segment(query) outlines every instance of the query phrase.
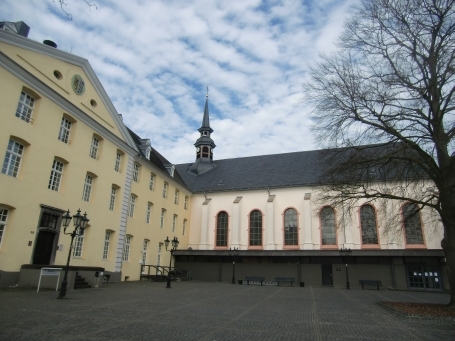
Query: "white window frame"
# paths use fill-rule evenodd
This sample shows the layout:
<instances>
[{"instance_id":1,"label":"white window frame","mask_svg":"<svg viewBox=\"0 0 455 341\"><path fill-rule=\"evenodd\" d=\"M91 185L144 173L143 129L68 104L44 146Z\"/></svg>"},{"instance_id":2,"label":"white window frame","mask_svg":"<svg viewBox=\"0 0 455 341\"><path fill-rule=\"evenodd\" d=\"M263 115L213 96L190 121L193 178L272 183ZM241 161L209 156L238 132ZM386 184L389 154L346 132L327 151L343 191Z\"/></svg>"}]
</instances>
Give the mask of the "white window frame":
<instances>
[{"instance_id":1,"label":"white window frame","mask_svg":"<svg viewBox=\"0 0 455 341\"><path fill-rule=\"evenodd\" d=\"M175 213L173 216L172 231L173 232L175 232L177 223L178 216Z\"/></svg>"},{"instance_id":2,"label":"white window frame","mask_svg":"<svg viewBox=\"0 0 455 341\"><path fill-rule=\"evenodd\" d=\"M115 203L117 191L117 187L116 186L112 186L111 191L110 199L109 210L113 211L115 207Z\"/></svg>"},{"instance_id":3,"label":"white window frame","mask_svg":"<svg viewBox=\"0 0 455 341\"><path fill-rule=\"evenodd\" d=\"M187 210L188 209L188 205L189 197L187 196L185 196L184 205L184 209Z\"/></svg>"},{"instance_id":4,"label":"white window frame","mask_svg":"<svg viewBox=\"0 0 455 341\"><path fill-rule=\"evenodd\" d=\"M108 258L109 252L110 240L112 233L111 231L107 230L106 230L104 243L103 254L103 260L107 260Z\"/></svg>"},{"instance_id":5,"label":"white window frame","mask_svg":"<svg viewBox=\"0 0 455 341\"><path fill-rule=\"evenodd\" d=\"M138 163L134 163L133 172L133 181L138 182L139 182L140 168L141 167Z\"/></svg>"},{"instance_id":6,"label":"white window frame","mask_svg":"<svg viewBox=\"0 0 455 341\"><path fill-rule=\"evenodd\" d=\"M100 142L100 140L95 136L94 137L93 135L90 149L90 153L89 156L94 159L98 159L98 153Z\"/></svg>"},{"instance_id":7,"label":"white window frame","mask_svg":"<svg viewBox=\"0 0 455 341\"><path fill-rule=\"evenodd\" d=\"M157 258L157 266L160 266L161 261L161 257L163 245L165 243L160 242L159 244Z\"/></svg>"},{"instance_id":8,"label":"white window frame","mask_svg":"<svg viewBox=\"0 0 455 341\"><path fill-rule=\"evenodd\" d=\"M134 217L135 204L136 202L137 196L131 193L130 198L128 210L128 216L130 217Z\"/></svg>"},{"instance_id":9,"label":"white window frame","mask_svg":"<svg viewBox=\"0 0 455 341\"><path fill-rule=\"evenodd\" d=\"M155 180L156 176L152 171L150 174L150 176L149 189L153 191L154 189Z\"/></svg>"},{"instance_id":10,"label":"white window frame","mask_svg":"<svg viewBox=\"0 0 455 341\"><path fill-rule=\"evenodd\" d=\"M0 207L0 250L1 248L5 233L8 220L8 218L9 210L5 208Z\"/></svg>"},{"instance_id":11,"label":"white window frame","mask_svg":"<svg viewBox=\"0 0 455 341\"><path fill-rule=\"evenodd\" d=\"M23 120L28 123L33 123L33 117L32 119L34 104L35 106L36 99L25 91L21 91L21 93L16 111L16 117L17 117Z\"/></svg>"},{"instance_id":12,"label":"white window frame","mask_svg":"<svg viewBox=\"0 0 455 341\"><path fill-rule=\"evenodd\" d=\"M144 238L143 245L142 253L141 264L144 265L145 265L147 261L147 252L149 240L145 239Z\"/></svg>"},{"instance_id":13,"label":"white window frame","mask_svg":"<svg viewBox=\"0 0 455 341\"><path fill-rule=\"evenodd\" d=\"M132 236L130 235L126 235L125 237L125 241L123 247L123 251L122 260L125 261L129 261L129 257L131 241Z\"/></svg>"},{"instance_id":14,"label":"white window frame","mask_svg":"<svg viewBox=\"0 0 455 341\"><path fill-rule=\"evenodd\" d=\"M146 218L146 223L149 224L150 224L151 212L153 204L150 202L147 203Z\"/></svg>"},{"instance_id":15,"label":"white window frame","mask_svg":"<svg viewBox=\"0 0 455 341\"><path fill-rule=\"evenodd\" d=\"M165 214L166 210L163 208L161 211L160 224L160 228L164 228L165 218Z\"/></svg>"},{"instance_id":16,"label":"white window frame","mask_svg":"<svg viewBox=\"0 0 455 341\"><path fill-rule=\"evenodd\" d=\"M163 198L167 198L168 184L167 182L164 182L163 189Z\"/></svg>"},{"instance_id":17,"label":"white window frame","mask_svg":"<svg viewBox=\"0 0 455 341\"><path fill-rule=\"evenodd\" d=\"M72 123L69 119L63 116L62 119L58 137L58 141L59 140L67 144L70 144L71 142L69 138L70 136L70 134Z\"/></svg>"},{"instance_id":18,"label":"white window frame","mask_svg":"<svg viewBox=\"0 0 455 341\"><path fill-rule=\"evenodd\" d=\"M177 189L175 190L174 199L174 204L178 205L179 201L179 190Z\"/></svg>"},{"instance_id":19,"label":"white window frame","mask_svg":"<svg viewBox=\"0 0 455 341\"><path fill-rule=\"evenodd\" d=\"M116 156L115 164L114 169L117 172L121 172L121 171L120 167L121 163L122 154L117 151Z\"/></svg>"},{"instance_id":20,"label":"white window frame","mask_svg":"<svg viewBox=\"0 0 455 341\"><path fill-rule=\"evenodd\" d=\"M21 144L11 139L10 138L7 148L2 168L2 173L9 176L16 177L18 176L23 155L24 151L24 146Z\"/></svg>"},{"instance_id":21,"label":"white window frame","mask_svg":"<svg viewBox=\"0 0 455 341\"><path fill-rule=\"evenodd\" d=\"M85 229L80 236L78 235L76 236L74 244L73 255L74 258L80 258L82 255L83 247L85 236Z\"/></svg>"},{"instance_id":22,"label":"white window frame","mask_svg":"<svg viewBox=\"0 0 455 341\"><path fill-rule=\"evenodd\" d=\"M61 183L61 179L63 174L64 166L63 162L60 161L56 159L54 159L50 177L48 187L48 189L50 189L58 192Z\"/></svg>"},{"instance_id":23,"label":"white window frame","mask_svg":"<svg viewBox=\"0 0 455 341\"><path fill-rule=\"evenodd\" d=\"M93 176L89 175L91 174L86 174L86 178L85 179L83 192L82 199L83 201L90 202L90 198L93 185Z\"/></svg>"}]
</instances>

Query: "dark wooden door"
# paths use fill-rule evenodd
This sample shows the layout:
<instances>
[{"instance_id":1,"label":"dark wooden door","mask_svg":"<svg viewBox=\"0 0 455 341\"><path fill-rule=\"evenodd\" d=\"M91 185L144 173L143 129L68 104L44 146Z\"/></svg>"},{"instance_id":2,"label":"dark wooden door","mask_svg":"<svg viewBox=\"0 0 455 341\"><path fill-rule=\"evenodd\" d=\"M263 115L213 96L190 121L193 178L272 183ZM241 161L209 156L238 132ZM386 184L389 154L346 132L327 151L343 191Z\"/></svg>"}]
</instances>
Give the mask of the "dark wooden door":
<instances>
[{"instance_id":1,"label":"dark wooden door","mask_svg":"<svg viewBox=\"0 0 455 341\"><path fill-rule=\"evenodd\" d=\"M52 254L54 245L54 239L56 234L53 232L42 230L40 230L36 242L33 260L33 264L48 265L50 264Z\"/></svg>"},{"instance_id":2,"label":"dark wooden door","mask_svg":"<svg viewBox=\"0 0 455 341\"><path fill-rule=\"evenodd\" d=\"M332 266L331 264L322 264L322 285L332 286L333 285Z\"/></svg>"}]
</instances>

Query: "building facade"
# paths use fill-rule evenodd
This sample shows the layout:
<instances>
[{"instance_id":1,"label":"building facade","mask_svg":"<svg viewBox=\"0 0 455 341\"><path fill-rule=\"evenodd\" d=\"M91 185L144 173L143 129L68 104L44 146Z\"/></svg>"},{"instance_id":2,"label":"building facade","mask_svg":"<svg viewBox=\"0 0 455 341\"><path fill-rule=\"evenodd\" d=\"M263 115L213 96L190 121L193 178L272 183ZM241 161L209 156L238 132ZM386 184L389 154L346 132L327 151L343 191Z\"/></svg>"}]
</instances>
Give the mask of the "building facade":
<instances>
[{"instance_id":1,"label":"building facade","mask_svg":"<svg viewBox=\"0 0 455 341\"><path fill-rule=\"evenodd\" d=\"M266 282L274 282L276 277L292 278L302 285L344 286L349 278L351 287L359 287L359 280L381 280L382 288L443 290L448 288L444 256L440 246L442 227L439 222L427 219L428 212L423 210L416 216L413 204L390 205L385 202L359 202L355 208L333 207L320 202L321 189L318 181L325 164L321 150L221 160L216 159L207 96L193 163L173 165L154 149L149 139L140 137L126 127L87 60L59 50L53 42L39 43L27 38L28 28L19 23L0 23L0 98L1 104L0 153L4 153L0 182L0 286L14 285L20 281L21 270L25 265L52 266L65 264L71 238L63 233L62 216L69 209L73 215L79 208L91 220L83 236L76 237L71 256L71 265L103 268L106 281L139 280L145 265L157 267L169 264L171 254L163 247L166 237L180 239L179 249L174 253L176 269L187 271L191 279L229 282L251 276L264 277ZM402 218L392 222L383 217L395 215ZM340 253L340 248L351 250L346 257Z\"/></svg>"}]
</instances>

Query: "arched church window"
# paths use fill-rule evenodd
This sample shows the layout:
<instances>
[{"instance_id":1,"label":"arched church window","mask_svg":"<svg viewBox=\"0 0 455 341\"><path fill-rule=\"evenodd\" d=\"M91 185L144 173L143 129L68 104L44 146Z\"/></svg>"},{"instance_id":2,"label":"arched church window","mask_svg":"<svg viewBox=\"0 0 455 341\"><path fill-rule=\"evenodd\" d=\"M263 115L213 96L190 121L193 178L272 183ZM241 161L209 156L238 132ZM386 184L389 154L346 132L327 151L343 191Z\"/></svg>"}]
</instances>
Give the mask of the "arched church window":
<instances>
[{"instance_id":1,"label":"arched church window","mask_svg":"<svg viewBox=\"0 0 455 341\"><path fill-rule=\"evenodd\" d=\"M251 212L250 217L250 222L249 233L250 241L249 245L252 246L262 246L262 214L259 210L255 210Z\"/></svg>"},{"instance_id":2,"label":"arched church window","mask_svg":"<svg viewBox=\"0 0 455 341\"><path fill-rule=\"evenodd\" d=\"M327 206L322 208L320 212L321 227L322 229L321 233L322 245L336 245L336 234L335 215L334 208Z\"/></svg>"},{"instance_id":3,"label":"arched church window","mask_svg":"<svg viewBox=\"0 0 455 341\"><path fill-rule=\"evenodd\" d=\"M408 203L403 206L403 220L406 240L406 244L423 244L423 240L422 227L419 208L414 203Z\"/></svg>"},{"instance_id":4,"label":"arched church window","mask_svg":"<svg viewBox=\"0 0 455 341\"><path fill-rule=\"evenodd\" d=\"M219 247L227 247L228 233L228 217L227 213L223 211L218 214L217 218L216 239L216 246Z\"/></svg>"},{"instance_id":5,"label":"arched church window","mask_svg":"<svg viewBox=\"0 0 455 341\"><path fill-rule=\"evenodd\" d=\"M369 205L363 205L360 209L360 222L362 234L362 244L378 244L376 216L374 206Z\"/></svg>"},{"instance_id":6,"label":"arched church window","mask_svg":"<svg viewBox=\"0 0 455 341\"><path fill-rule=\"evenodd\" d=\"M290 208L285 211L284 216L284 245L287 246L297 246L298 244L298 228L297 213L295 209Z\"/></svg>"}]
</instances>

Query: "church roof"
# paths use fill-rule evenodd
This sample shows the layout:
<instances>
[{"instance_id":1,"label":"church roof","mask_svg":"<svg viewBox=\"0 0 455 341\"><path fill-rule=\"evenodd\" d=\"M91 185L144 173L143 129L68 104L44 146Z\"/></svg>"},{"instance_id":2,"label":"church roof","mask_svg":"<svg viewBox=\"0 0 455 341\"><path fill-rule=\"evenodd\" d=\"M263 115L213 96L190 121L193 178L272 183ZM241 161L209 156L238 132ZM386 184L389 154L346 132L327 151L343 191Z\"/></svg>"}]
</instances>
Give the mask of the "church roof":
<instances>
[{"instance_id":1,"label":"church roof","mask_svg":"<svg viewBox=\"0 0 455 341\"><path fill-rule=\"evenodd\" d=\"M189 190L195 193L222 191L244 190L313 185L317 185L324 168L324 162L327 158L326 152L319 150L314 151L308 151L238 158L212 161L214 168L207 172L197 175L187 171L191 164L184 164L176 165L176 170Z\"/></svg>"}]
</instances>

